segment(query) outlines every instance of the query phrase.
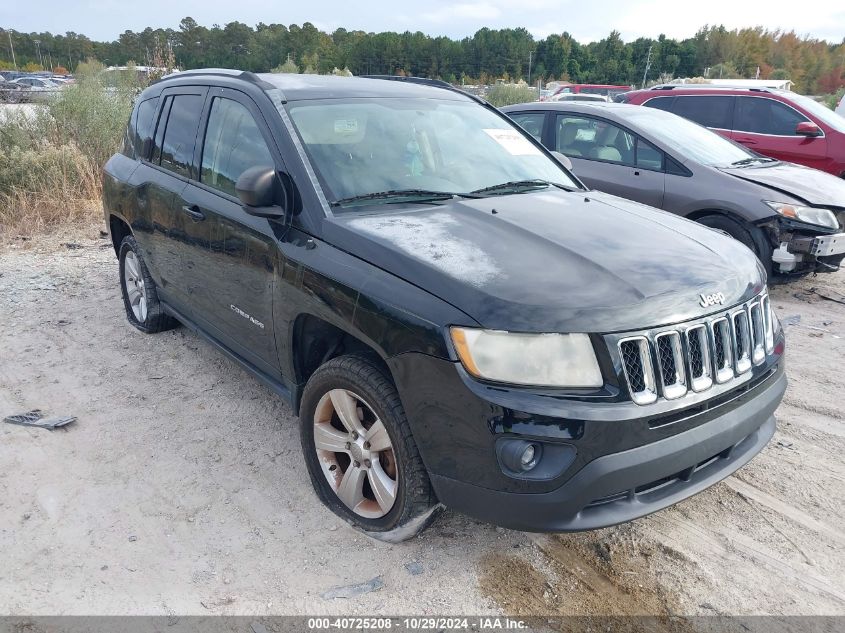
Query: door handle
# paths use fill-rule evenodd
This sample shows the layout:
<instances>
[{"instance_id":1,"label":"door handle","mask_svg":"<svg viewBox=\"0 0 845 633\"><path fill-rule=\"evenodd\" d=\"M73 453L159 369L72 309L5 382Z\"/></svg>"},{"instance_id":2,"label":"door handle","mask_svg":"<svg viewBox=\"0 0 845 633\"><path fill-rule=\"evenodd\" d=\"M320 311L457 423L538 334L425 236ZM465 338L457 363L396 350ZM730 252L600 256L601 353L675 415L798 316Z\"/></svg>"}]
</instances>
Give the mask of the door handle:
<instances>
[{"instance_id":1,"label":"door handle","mask_svg":"<svg viewBox=\"0 0 845 633\"><path fill-rule=\"evenodd\" d=\"M181 208L193 221L197 222L205 220L205 215L200 209L197 205L186 205Z\"/></svg>"},{"instance_id":2,"label":"door handle","mask_svg":"<svg viewBox=\"0 0 845 633\"><path fill-rule=\"evenodd\" d=\"M747 145L753 145L758 143L754 140L749 138L737 138L736 140L741 143Z\"/></svg>"},{"instance_id":3,"label":"door handle","mask_svg":"<svg viewBox=\"0 0 845 633\"><path fill-rule=\"evenodd\" d=\"M636 170L633 172L634 176L638 176L640 175L640 171L638 170Z\"/></svg>"}]
</instances>

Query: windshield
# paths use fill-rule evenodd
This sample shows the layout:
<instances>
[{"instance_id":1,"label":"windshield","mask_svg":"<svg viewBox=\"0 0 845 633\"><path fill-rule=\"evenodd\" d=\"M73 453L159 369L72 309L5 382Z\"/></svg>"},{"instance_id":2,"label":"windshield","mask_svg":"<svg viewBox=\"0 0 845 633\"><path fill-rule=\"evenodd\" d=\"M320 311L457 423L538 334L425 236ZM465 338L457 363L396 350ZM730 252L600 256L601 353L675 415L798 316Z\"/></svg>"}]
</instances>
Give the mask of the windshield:
<instances>
[{"instance_id":1,"label":"windshield","mask_svg":"<svg viewBox=\"0 0 845 633\"><path fill-rule=\"evenodd\" d=\"M364 199L371 203L397 201L397 194L404 193L404 199L444 198L453 195L497 195L534 190L556 184L573 188L579 188L557 162L545 155L506 119L473 102L443 100L378 98L374 99L337 99L291 102L286 107L329 200L336 205Z\"/></svg>"},{"instance_id":2,"label":"windshield","mask_svg":"<svg viewBox=\"0 0 845 633\"><path fill-rule=\"evenodd\" d=\"M728 166L755 160L760 156L700 125L676 115L658 110L633 106L625 112L639 125L646 137L663 144L685 159L691 159L707 166Z\"/></svg>"},{"instance_id":3,"label":"windshield","mask_svg":"<svg viewBox=\"0 0 845 633\"><path fill-rule=\"evenodd\" d=\"M802 95L792 94L790 99L829 126L840 132L845 133L845 118L818 102L808 97Z\"/></svg>"}]
</instances>

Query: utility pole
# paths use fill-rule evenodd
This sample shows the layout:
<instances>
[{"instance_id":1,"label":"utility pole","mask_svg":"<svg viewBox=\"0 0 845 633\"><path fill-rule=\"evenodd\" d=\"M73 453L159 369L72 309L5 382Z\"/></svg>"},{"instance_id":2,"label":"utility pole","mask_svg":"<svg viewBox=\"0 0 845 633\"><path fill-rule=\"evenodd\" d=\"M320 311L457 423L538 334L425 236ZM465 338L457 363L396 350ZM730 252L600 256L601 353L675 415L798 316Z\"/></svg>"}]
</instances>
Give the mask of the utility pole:
<instances>
[{"instance_id":1,"label":"utility pole","mask_svg":"<svg viewBox=\"0 0 845 633\"><path fill-rule=\"evenodd\" d=\"M18 69L16 62L14 49L11 32L12 32L10 28L7 32L8 37L10 46L12 59L15 70L17 71Z\"/></svg>"},{"instance_id":2,"label":"utility pole","mask_svg":"<svg viewBox=\"0 0 845 633\"><path fill-rule=\"evenodd\" d=\"M531 71L532 61L533 51L529 51L529 57L528 76L528 80L527 82L530 87L531 84Z\"/></svg>"},{"instance_id":3,"label":"utility pole","mask_svg":"<svg viewBox=\"0 0 845 633\"><path fill-rule=\"evenodd\" d=\"M645 69L641 88L644 89L646 86L647 76L650 69L651 62L652 46L650 46L648 50L646 65Z\"/></svg>"},{"instance_id":4,"label":"utility pole","mask_svg":"<svg viewBox=\"0 0 845 633\"><path fill-rule=\"evenodd\" d=\"M40 51L40 41L38 40L33 40L34 44L36 45L37 53L39 60L39 64L43 70L44 67L43 62L43 60Z\"/></svg>"}]
</instances>

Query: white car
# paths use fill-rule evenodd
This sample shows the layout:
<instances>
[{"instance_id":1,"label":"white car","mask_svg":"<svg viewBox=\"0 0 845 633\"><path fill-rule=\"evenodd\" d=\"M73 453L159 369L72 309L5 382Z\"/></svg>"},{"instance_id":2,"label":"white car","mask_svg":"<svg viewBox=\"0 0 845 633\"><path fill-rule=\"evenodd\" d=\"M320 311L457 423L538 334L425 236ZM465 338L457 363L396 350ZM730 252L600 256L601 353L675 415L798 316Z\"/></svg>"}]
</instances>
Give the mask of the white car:
<instances>
[{"instance_id":1,"label":"white car","mask_svg":"<svg viewBox=\"0 0 845 633\"><path fill-rule=\"evenodd\" d=\"M845 117L845 96L844 94L838 106L835 111L842 116Z\"/></svg>"},{"instance_id":2,"label":"white car","mask_svg":"<svg viewBox=\"0 0 845 633\"><path fill-rule=\"evenodd\" d=\"M597 102L608 102L611 100L606 96L588 93L560 93L550 98L550 100L555 102L562 101Z\"/></svg>"}]
</instances>

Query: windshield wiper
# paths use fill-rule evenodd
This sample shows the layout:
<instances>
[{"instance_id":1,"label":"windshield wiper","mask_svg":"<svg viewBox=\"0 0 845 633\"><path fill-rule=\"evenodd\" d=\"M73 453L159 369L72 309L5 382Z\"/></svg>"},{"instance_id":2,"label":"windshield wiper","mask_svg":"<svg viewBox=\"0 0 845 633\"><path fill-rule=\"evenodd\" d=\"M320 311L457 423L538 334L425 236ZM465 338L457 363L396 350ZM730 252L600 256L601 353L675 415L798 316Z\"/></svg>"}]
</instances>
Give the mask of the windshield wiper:
<instances>
[{"instance_id":1,"label":"windshield wiper","mask_svg":"<svg viewBox=\"0 0 845 633\"><path fill-rule=\"evenodd\" d=\"M534 190L553 186L568 191L572 191L572 189L564 185L540 179L529 179L527 180L517 180L490 186L472 191L473 194L503 194Z\"/></svg>"},{"instance_id":2,"label":"windshield wiper","mask_svg":"<svg viewBox=\"0 0 845 633\"><path fill-rule=\"evenodd\" d=\"M332 202L331 206L339 206L354 202L373 200L383 200L386 202L401 202L410 200L417 201L428 201L447 200L455 197L474 198L482 197L471 193L448 192L419 189L406 189L404 190L390 190L386 191L369 193L345 198Z\"/></svg>"},{"instance_id":3,"label":"windshield wiper","mask_svg":"<svg viewBox=\"0 0 845 633\"><path fill-rule=\"evenodd\" d=\"M746 166L752 164L756 162L768 163L777 161L776 159L765 157L750 157L748 158L739 160L732 163L731 162L731 166L737 167Z\"/></svg>"}]
</instances>

